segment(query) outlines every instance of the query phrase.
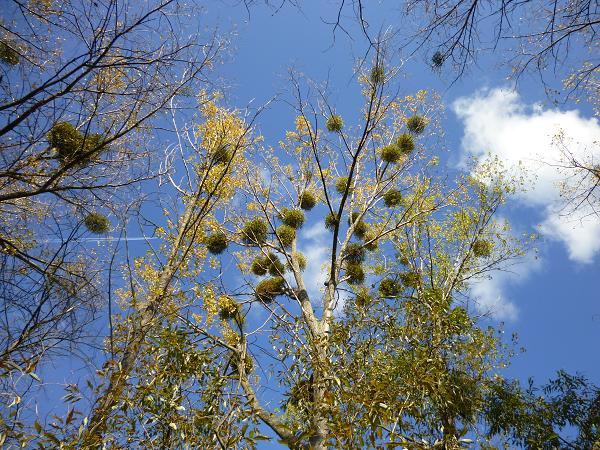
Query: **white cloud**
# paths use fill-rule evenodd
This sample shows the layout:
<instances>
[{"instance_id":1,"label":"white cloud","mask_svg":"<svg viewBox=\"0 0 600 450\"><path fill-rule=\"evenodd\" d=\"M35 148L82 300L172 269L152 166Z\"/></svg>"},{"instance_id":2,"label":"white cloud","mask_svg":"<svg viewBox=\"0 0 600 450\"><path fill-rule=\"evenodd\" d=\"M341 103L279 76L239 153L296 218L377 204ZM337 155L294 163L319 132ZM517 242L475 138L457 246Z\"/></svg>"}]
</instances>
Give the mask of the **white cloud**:
<instances>
[{"instance_id":1,"label":"white cloud","mask_svg":"<svg viewBox=\"0 0 600 450\"><path fill-rule=\"evenodd\" d=\"M571 260L583 263L592 263L595 255L600 251L600 221L595 214L590 214L589 208L583 207L564 215L559 212L553 212L549 205L550 212L547 212L546 218L539 228L542 234L563 242L566 245L569 257Z\"/></svg>"},{"instance_id":2,"label":"white cloud","mask_svg":"<svg viewBox=\"0 0 600 450\"><path fill-rule=\"evenodd\" d=\"M509 286L524 282L532 272L538 270L541 263L532 253L524 260L512 267L510 271L498 271L493 273L490 277L479 279L473 282L471 286L471 294L475 300L475 307L481 313L499 320L503 320L512 321L517 319L518 315L518 308L508 296L507 291Z\"/></svg>"},{"instance_id":3,"label":"white cloud","mask_svg":"<svg viewBox=\"0 0 600 450\"><path fill-rule=\"evenodd\" d=\"M543 236L563 244L571 260L581 263L591 263L600 250L600 221L591 212L589 205L583 203L579 209L565 214L564 200L561 196L560 184L570 180L574 183L578 182L578 174L572 170L558 167L565 159L565 150L575 158L582 161L600 160L600 126L595 118L584 118L578 110L563 111L545 108L539 104L525 105L514 90L495 89L476 93L472 96L458 99L453 105L454 111L464 124L464 135L462 141L462 162L474 157L481 161L489 157L498 158L511 173L524 169L528 180L527 190L518 194L515 201L531 208ZM495 272L491 278L479 280L473 284L472 291L478 310L504 320L515 320L518 314L518 307L506 296L509 285L522 282L531 272L539 267L539 260L529 257L510 272ZM561 149L556 143L556 137L560 133L564 136L563 143L567 146Z\"/></svg>"},{"instance_id":4,"label":"white cloud","mask_svg":"<svg viewBox=\"0 0 600 450\"><path fill-rule=\"evenodd\" d=\"M298 249L304 254L307 260L307 267L304 273L304 279L308 293L313 304L318 305L321 299L325 282L327 278L327 273L326 268L328 264L330 256L330 235L325 228L323 222L318 222L313 225L303 230L300 235L301 241Z\"/></svg>"},{"instance_id":5,"label":"white cloud","mask_svg":"<svg viewBox=\"0 0 600 450\"><path fill-rule=\"evenodd\" d=\"M496 275L492 278L479 280L471 285L471 294L474 296L476 309L481 313L495 318L499 320L516 320L518 314L518 310L514 303L506 298L504 291L505 284L503 278Z\"/></svg>"},{"instance_id":6,"label":"white cloud","mask_svg":"<svg viewBox=\"0 0 600 450\"><path fill-rule=\"evenodd\" d=\"M580 160L600 160L600 125L596 118L584 118L577 110L563 111L555 109L545 109L539 104L525 105L514 90L495 89L459 99L453 105L454 111L464 123L465 128L462 143L463 157L474 156L482 159L489 155L500 158L509 169L520 166L535 176L528 190L519 194L517 198L522 204L533 207L542 213L540 231L547 237L560 242L566 247L570 259L582 263L591 263L600 249L600 223L587 204L583 204L576 213L564 214L564 201L560 195L559 184L579 175L574 171L556 167L565 157L563 150L555 142L555 137L560 133L564 133L567 151Z\"/></svg>"}]
</instances>

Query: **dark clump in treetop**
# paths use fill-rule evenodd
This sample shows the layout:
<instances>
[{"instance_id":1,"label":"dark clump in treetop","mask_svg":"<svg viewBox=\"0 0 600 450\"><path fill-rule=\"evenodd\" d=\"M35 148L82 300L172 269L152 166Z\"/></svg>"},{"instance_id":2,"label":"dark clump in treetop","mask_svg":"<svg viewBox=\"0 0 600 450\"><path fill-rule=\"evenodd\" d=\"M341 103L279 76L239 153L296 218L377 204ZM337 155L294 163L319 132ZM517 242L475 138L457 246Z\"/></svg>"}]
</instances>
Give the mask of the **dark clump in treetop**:
<instances>
[{"instance_id":1,"label":"dark clump in treetop","mask_svg":"<svg viewBox=\"0 0 600 450\"><path fill-rule=\"evenodd\" d=\"M379 64L375 66L374 66L371 71L371 82L375 85L381 84L384 82L385 78L385 71L383 66Z\"/></svg>"},{"instance_id":2,"label":"dark clump in treetop","mask_svg":"<svg viewBox=\"0 0 600 450\"><path fill-rule=\"evenodd\" d=\"M299 252L294 252L292 256L292 259L296 261L300 270L300 271L304 271L307 265L307 261L305 255Z\"/></svg>"},{"instance_id":3,"label":"dark clump in treetop","mask_svg":"<svg viewBox=\"0 0 600 450\"><path fill-rule=\"evenodd\" d=\"M285 225L289 226L295 229L301 228L305 220L305 216L303 211L295 209L282 208L280 212L280 217L282 221Z\"/></svg>"},{"instance_id":4,"label":"dark clump in treetop","mask_svg":"<svg viewBox=\"0 0 600 450\"><path fill-rule=\"evenodd\" d=\"M353 233L358 239L363 239L369 230L370 228L368 224L362 220L358 220L360 213L356 212L353 212L348 219L348 225L354 225Z\"/></svg>"},{"instance_id":5,"label":"dark clump in treetop","mask_svg":"<svg viewBox=\"0 0 600 450\"><path fill-rule=\"evenodd\" d=\"M403 197L400 191L396 189L393 188L389 190L383 195L384 202L387 207L395 207L401 204L403 199Z\"/></svg>"},{"instance_id":6,"label":"dark clump in treetop","mask_svg":"<svg viewBox=\"0 0 600 450\"><path fill-rule=\"evenodd\" d=\"M103 214L94 212L87 215L84 220L84 224L89 231L96 234L103 234L108 232L110 226L110 222L108 218Z\"/></svg>"},{"instance_id":7,"label":"dark clump in treetop","mask_svg":"<svg viewBox=\"0 0 600 450\"><path fill-rule=\"evenodd\" d=\"M292 245L293 242L296 237L296 230L292 227L284 224L279 226L276 230L276 234L279 239L284 247L288 247Z\"/></svg>"},{"instance_id":8,"label":"dark clump in treetop","mask_svg":"<svg viewBox=\"0 0 600 450\"><path fill-rule=\"evenodd\" d=\"M252 273L258 276L261 276L266 275L267 271L268 273L269 263L266 258L258 257L257 257L252 261L251 265L251 269Z\"/></svg>"},{"instance_id":9,"label":"dark clump in treetop","mask_svg":"<svg viewBox=\"0 0 600 450\"><path fill-rule=\"evenodd\" d=\"M444 296L443 290L439 288L425 288L422 292L422 299L430 305L436 305L434 304L448 306L452 300L451 296Z\"/></svg>"},{"instance_id":10,"label":"dark clump in treetop","mask_svg":"<svg viewBox=\"0 0 600 450\"><path fill-rule=\"evenodd\" d=\"M317 200L316 195L309 191L304 191L301 196L300 201L300 207L304 210L311 210L316 204Z\"/></svg>"},{"instance_id":11,"label":"dark clump in treetop","mask_svg":"<svg viewBox=\"0 0 600 450\"><path fill-rule=\"evenodd\" d=\"M400 279L405 286L412 288L416 288L419 286L421 279L420 274L417 272L408 271L410 272L404 272L399 275Z\"/></svg>"},{"instance_id":12,"label":"dark clump in treetop","mask_svg":"<svg viewBox=\"0 0 600 450\"><path fill-rule=\"evenodd\" d=\"M285 280L281 277L272 277L264 280L258 283L255 289L256 297L258 300L264 303L269 303L273 301L276 296L283 294L284 289L285 285Z\"/></svg>"},{"instance_id":13,"label":"dark clump in treetop","mask_svg":"<svg viewBox=\"0 0 600 450\"><path fill-rule=\"evenodd\" d=\"M226 235L222 232L216 232L206 237L204 241L206 245L209 252L216 255L221 253L227 248L228 244L228 240Z\"/></svg>"},{"instance_id":14,"label":"dark clump in treetop","mask_svg":"<svg viewBox=\"0 0 600 450\"><path fill-rule=\"evenodd\" d=\"M81 142L81 135L72 124L65 122L57 122L51 129L48 136L48 140L51 147L55 149L61 159L68 159L76 154L80 150Z\"/></svg>"},{"instance_id":15,"label":"dark clump in treetop","mask_svg":"<svg viewBox=\"0 0 600 450\"><path fill-rule=\"evenodd\" d=\"M343 255L344 259L350 263L360 263L364 261L365 257L365 250L361 244L355 243L349 243L346 247Z\"/></svg>"},{"instance_id":16,"label":"dark clump in treetop","mask_svg":"<svg viewBox=\"0 0 600 450\"><path fill-rule=\"evenodd\" d=\"M443 65L444 61L444 55L441 51L437 50L433 55L431 59L432 64L434 68L439 68Z\"/></svg>"},{"instance_id":17,"label":"dark clump in treetop","mask_svg":"<svg viewBox=\"0 0 600 450\"><path fill-rule=\"evenodd\" d=\"M213 154L213 161L217 164L226 164L231 160L231 156L232 156L228 149L226 145L222 145L218 147L217 148Z\"/></svg>"},{"instance_id":18,"label":"dark clump in treetop","mask_svg":"<svg viewBox=\"0 0 600 450\"><path fill-rule=\"evenodd\" d=\"M427 124L427 120L423 117L418 115L414 115L407 120L406 125L409 131L416 134L420 134L424 131Z\"/></svg>"},{"instance_id":19,"label":"dark clump in treetop","mask_svg":"<svg viewBox=\"0 0 600 450\"><path fill-rule=\"evenodd\" d=\"M332 115L327 119L326 126L328 131L331 132L339 132L342 130L343 126L343 122L342 118L338 115Z\"/></svg>"},{"instance_id":20,"label":"dark clump in treetop","mask_svg":"<svg viewBox=\"0 0 600 450\"><path fill-rule=\"evenodd\" d=\"M246 223L242 231L243 239L245 243L253 245L257 245L261 244L265 242L267 238L268 226L265 220L258 217L252 219Z\"/></svg>"},{"instance_id":21,"label":"dark clump in treetop","mask_svg":"<svg viewBox=\"0 0 600 450\"><path fill-rule=\"evenodd\" d=\"M102 142L102 137L98 134L92 134L84 135L77 130L74 126L67 122L57 122L50 130L48 134L48 141L50 145L56 152L59 159L64 162L71 161L88 162L106 146Z\"/></svg>"},{"instance_id":22,"label":"dark clump in treetop","mask_svg":"<svg viewBox=\"0 0 600 450\"><path fill-rule=\"evenodd\" d=\"M379 288L379 292L382 297L386 298L395 297L399 296L402 291L402 285L396 281L390 278L384 278L380 283Z\"/></svg>"},{"instance_id":23,"label":"dark clump in treetop","mask_svg":"<svg viewBox=\"0 0 600 450\"><path fill-rule=\"evenodd\" d=\"M378 246L378 239L374 239L377 237L375 232L371 231L370 229L365 235L363 239L364 241L364 248L368 251L373 251L377 250Z\"/></svg>"},{"instance_id":24,"label":"dark clump in treetop","mask_svg":"<svg viewBox=\"0 0 600 450\"><path fill-rule=\"evenodd\" d=\"M223 296L219 298L219 317L223 320L231 320L235 319L240 322L242 321L241 312L241 306L232 298L228 296Z\"/></svg>"},{"instance_id":25,"label":"dark clump in treetop","mask_svg":"<svg viewBox=\"0 0 600 450\"><path fill-rule=\"evenodd\" d=\"M348 185L349 180L348 177L338 177L335 182L335 187L336 191L340 194L344 194ZM348 191L351 192L351 188L348 188Z\"/></svg>"},{"instance_id":26,"label":"dark clump in treetop","mask_svg":"<svg viewBox=\"0 0 600 450\"><path fill-rule=\"evenodd\" d=\"M325 218L325 228L331 231L334 230L337 225L339 221L338 216L332 213L328 213Z\"/></svg>"},{"instance_id":27,"label":"dark clump in treetop","mask_svg":"<svg viewBox=\"0 0 600 450\"><path fill-rule=\"evenodd\" d=\"M382 160L388 163L396 163L400 161L403 157L403 153L401 149L395 144L391 144L386 146L381 149L380 154Z\"/></svg>"},{"instance_id":28,"label":"dark clump in treetop","mask_svg":"<svg viewBox=\"0 0 600 450\"><path fill-rule=\"evenodd\" d=\"M284 265L279 259L277 255L270 251L265 258L268 268L269 274L273 276L280 276L284 274L286 270Z\"/></svg>"},{"instance_id":29,"label":"dark clump in treetop","mask_svg":"<svg viewBox=\"0 0 600 450\"><path fill-rule=\"evenodd\" d=\"M411 153L414 149L415 145L413 137L410 134L404 133L398 137L396 141L396 145L400 150L403 155L407 155Z\"/></svg>"},{"instance_id":30,"label":"dark clump in treetop","mask_svg":"<svg viewBox=\"0 0 600 450\"><path fill-rule=\"evenodd\" d=\"M347 282L352 285L360 284L364 282L365 276L364 269L360 263L347 263L345 269L347 278Z\"/></svg>"},{"instance_id":31,"label":"dark clump in treetop","mask_svg":"<svg viewBox=\"0 0 600 450\"><path fill-rule=\"evenodd\" d=\"M365 222L361 220L353 225L355 226L353 234L358 238L363 240L365 236L369 230L369 225Z\"/></svg>"},{"instance_id":32,"label":"dark clump in treetop","mask_svg":"<svg viewBox=\"0 0 600 450\"><path fill-rule=\"evenodd\" d=\"M283 263L279 259L277 255L270 251L266 256L262 257L258 256L252 261L250 269L251 269L252 273L258 276L262 276L267 274L267 272L273 276L280 276L284 274L286 269Z\"/></svg>"},{"instance_id":33,"label":"dark clump in treetop","mask_svg":"<svg viewBox=\"0 0 600 450\"><path fill-rule=\"evenodd\" d=\"M488 257L491 255L493 248L493 244L486 240L476 240L473 244L473 252L476 257Z\"/></svg>"},{"instance_id":34,"label":"dark clump in treetop","mask_svg":"<svg viewBox=\"0 0 600 450\"><path fill-rule=\"evenodd\" d=\"M362 309L366 307L371 303L372 299L371 295L368 289L364 287L360 287L362 288L359 288L356 294L355 300L355 304L357 308Z\"/></svg>"},{"instance_id":35,"label":"dark clump in treetop","mask_svg":"<svg viewBox=\"0 0 600 450\"><path fill-rule=\"evenodd\" d=\"M0 41L0 61L12 66L14 66L18 64L20 60L20 56L18 51L14 49L12 45L7 44L6 42Z\"/></svg>"}]
</instances>

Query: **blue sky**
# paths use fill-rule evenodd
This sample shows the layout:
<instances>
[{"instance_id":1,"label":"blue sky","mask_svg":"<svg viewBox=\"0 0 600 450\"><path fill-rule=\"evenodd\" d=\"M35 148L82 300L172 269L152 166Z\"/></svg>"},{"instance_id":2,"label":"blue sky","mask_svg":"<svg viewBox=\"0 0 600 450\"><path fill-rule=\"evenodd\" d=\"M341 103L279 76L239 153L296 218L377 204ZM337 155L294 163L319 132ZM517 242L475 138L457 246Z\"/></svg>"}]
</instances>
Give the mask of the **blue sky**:
<instances>
[{"instance_id":1,"label":"blue sky","mask_svg":"<svg viewBox=\"0 0 600 450\"><path fill-rule=\"evenodd\" d=\"M404 64L399 82L402 94L410 94L419 89L435 90L441 95L446 111L443 122L448 169L457 169L465 158L472 156L484 157L489 152L507 162L507 166L521 161L537 179L529 182L530 191L511 200L503 213L519 232L539 232L541 237L537 244L537 257L532 253L508 272L497 273L491 281L483 282L474 288L473 295L480 302L482 311L493 311L497 326L502 322L508 341L512 333L517 333L526 352L516 356L506 374L525 380L531 376L543 383L559 369L583 373L598 383L600 379L600 359L593 349L600 338L600 227L598 218L564 217L556 211L559 199L555 182L573 174L556 174L554 169L544 164L559 157L551 138L562 128L573 152L596 152L596 161L600 156L591 143L600 139L600 125L587 104L566 104L555 107L549 102L536 75L524 75L516 86L505 78L509 68L499 66L493 56L483 54L477 64L471 65L464 77L455 82L453 72L434 73L428 65L427 57L420 54L410 57L399 52L394 62ZM335 18L335 2L304 2L301 10L288 5L275 13L264 6L252 9L249 16L243 11L227 7L211 12L226 26L236 24L235 52L219 71L228 87L227 99L238 106L264 103L275 94L284 94L289 87L288 70L292 67L317 82L329 81L332 102L344 119L350 121L356 116L361 99L353 74L356 58L363 56L365 43L349 16L344 22L353 38L338 32L334 39L331 25L324 23ZM293 124L294 111L283 102L277 102L259 119L259 130L265 137L266 143L274 145ZM371 19L371 29L385 29L388 25L399 26L402 19L397 11L387 10L378 2L366 11ZM318 245L312 250L318 254Z\"/></svg>"},{"instance_id":2,"label":"blue sky","mask_svg":"<svg viewBox=\"0 0 600 450\"><path fill-rule=\"evenodd\" d=\"M551 105L535 76L523 76L516 90L511 90L512 83L506 80L507 68L498 68L493 57L484 56L456 83L452 72L433 73L428 64L428 59L420 54L412 56L399 52L392 61L403 65L399 83L402 94L411 94L420 89L434 90L440 94L446 109L442 124L445 131L446 164L449 170L458 170L463 160L470 156L484 156L489 152L510 163L523 161L538 178L531 182L531 190L511 201L502 213L519 232L541 232L537 256L529 255L519 264L476 286L472 291L483 312L492 311L496 326L502 324L509 342L511 333L517 333L525 352L516 356L506 374L525 380L530 376L542 384L560 368L570 372L581 372L600 385L600 359L593 349L600 338L600 235L600 220L572 216L568 221L556 211L558 196L554 171L538 162L558 157L552 146L552 137L562 126L574 152L587 152L593 140L600 141L600 126L586 104ZM228 104L239 107L261 105L277 94L289 99L288 69L294 68L317 82L329 81L332 103L348 124L358 117L361 101L360 90L353 76L356 59L364 55L365 43L351 18L344 20L353 38L339 32L334 38L331 24L324 23L335 18L337 1L305 1L301 10L287 5L275 13L261 4L251 9L249 16L241 5L232 6L223 2L209 2L206 26L217 23L223 31L235 30L232 52L223 65L216 67ZM294 111L283 101L273 103L259 118L257 127L267 144L275 145L293 125ZM378 5L367 10L373 30L402 25L399 12ZM303 232L304 254L316 256L311 268L320 267L319 231L308 224ZM89 375L74 368L66 381L83 380ZM66 373L71 368L57 367L58 374Z\"/></svg>"}]
</instances>

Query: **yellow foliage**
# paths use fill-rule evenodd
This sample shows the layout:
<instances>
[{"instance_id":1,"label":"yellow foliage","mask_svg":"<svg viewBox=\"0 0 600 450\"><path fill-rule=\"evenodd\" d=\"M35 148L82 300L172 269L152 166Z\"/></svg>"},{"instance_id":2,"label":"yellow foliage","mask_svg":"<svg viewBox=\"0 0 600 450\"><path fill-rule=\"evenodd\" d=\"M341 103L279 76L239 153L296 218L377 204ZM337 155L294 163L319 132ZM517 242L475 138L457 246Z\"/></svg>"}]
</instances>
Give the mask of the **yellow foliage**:
<instances>
[{"instance_id":1,"label":"yellow foliage","mask_svg":"<svg viewBox=\"0 0 600 450\"><path fill-rule=\"evenodd\" d=\"M310 124L307 119L303 116L297 116L295 120L295 125L297 132L301 135L308 135L313 133L312 128Z\"/></svg>"},{"instance_id":2,"label":"yellow foliage","mask_svg":"<svg viewBox=\"0 0 600 450\"><path fill-rule=\"evenodd\" d=\"M200 138L202 147L208 150L212 151L224 146L238 150L242 149L247 145L248 141L246 136L247 132L247 128L244 122L239 116L237 110L230 110L220 107L213 101L208 101L201 107L201 113L205 121L196 127L196 136Z\"/></svg>"},{"instance_id":3,"label":"yellow foliage","mask_svg":"<svg viewBox=\"0 0 600 450\"><path fill-rule=\"evenodd\" d=\"M197 293L201 299L204 305L204 309L206 313L206 325L210 325L214 321L214 317L218 314L219 310L219 302L215 292L212 284L208 283L202 287L202 291L200 293L199 289Z\"/></svg>"},{"instance_id":4,"label":"yellow foliage","mask_svg":"<svg viewBox=\"0 0 600 450\"><path fill-rule=\"evenodd\" d=\"M238 333L232 329L230 325L225 321L221 321L222 333L224 339L226 343L232 346L238 346L240 339Z\"/></svg>"}]
</instances>

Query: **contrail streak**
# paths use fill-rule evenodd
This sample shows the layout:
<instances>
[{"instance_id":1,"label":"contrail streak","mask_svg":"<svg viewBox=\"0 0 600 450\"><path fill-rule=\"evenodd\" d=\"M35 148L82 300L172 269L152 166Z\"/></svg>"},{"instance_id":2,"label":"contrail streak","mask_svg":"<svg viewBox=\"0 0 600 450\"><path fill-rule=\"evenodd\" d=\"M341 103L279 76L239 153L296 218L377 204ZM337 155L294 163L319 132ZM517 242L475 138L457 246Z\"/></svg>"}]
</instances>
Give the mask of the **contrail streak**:
<instances>
[{"instance_id":1,"label":"contrail streak","mask_svg":"<svg viewBox=\"0 0 600 450\"><path fill-rule=\"evenodd\" d=\"M87 238L72 239L75 241L107 241L105 242L112 241L139 241L156 240L162 238L156 237L129 237L125 238L107 237L100 237L94 238L91 237ZM42 240L37 242L44 243L62 243L66 241L59 239L49 239L47 240Z\"/></svg>"}]
</instances>

